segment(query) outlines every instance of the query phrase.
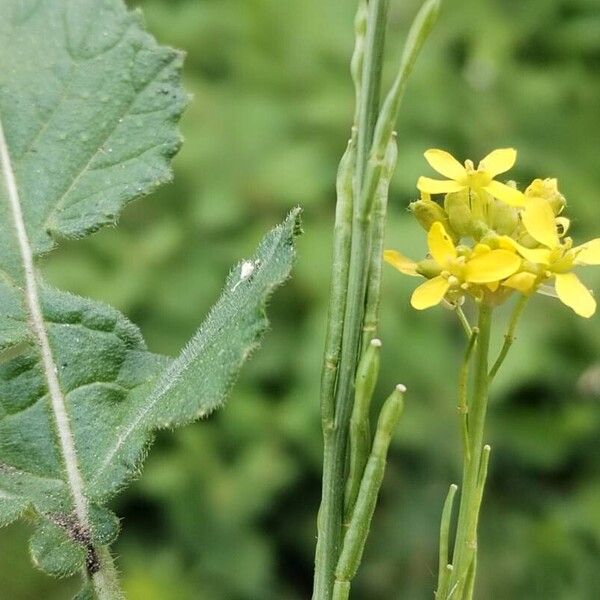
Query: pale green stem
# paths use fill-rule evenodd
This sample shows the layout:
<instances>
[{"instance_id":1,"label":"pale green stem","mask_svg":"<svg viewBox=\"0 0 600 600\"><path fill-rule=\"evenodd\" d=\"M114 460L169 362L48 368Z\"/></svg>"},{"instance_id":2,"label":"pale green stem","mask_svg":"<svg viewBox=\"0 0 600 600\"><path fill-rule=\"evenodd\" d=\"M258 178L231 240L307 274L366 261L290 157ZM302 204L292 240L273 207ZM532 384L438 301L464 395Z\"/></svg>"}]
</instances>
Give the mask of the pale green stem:
<instances>
[{"instance_id":1,"label":"pale green stem","mask_svg":"<svg viewBox=\"0 0 600 600\"><path fill-rule=\"evenodd\" d=\"M344 474L346 463L348 428L352 405L352 389L358 360L360 335L362 326L366 279L368 264L369 220L358 206L368 151L370 147L379 104L379 93L381 82L382 59L387 18L388 0L372 0L368 6L367 27L364 45L355 50L355 54L364 53L360 78L353 72L359 98L357 132L357 155L354 180L355 199L353 210L352 231L350 249L346 256L346 265L349 269L345 287L346 301L340 304L331 304L335 321L343 324L343 332L334 382L335 396L327 394L326 408L333 419L327 421L324 431L324 452L322 496L318 519L318 537L315 555L315 571L313 593L313 600L330 600L333 589L334 572L339 554L342 531L342 516L345 485ZM360 15L356 19L357 27L363 27ZM357 28L357 41L364 37ZM359 13L363 7L362 2L359 6Z\"/></svg>"},{"instance_id":2,"label":"pale green stem","mask_svg":"<svg viewBox=\"0 0 600 600\"><path fill-rule=\"evenodd\" d=\"M436 598L444 598L452 571L448 569L449 563L449 540L452 511L455 494L458 488L456 484L452 484L449 489L443 508L442 513L440 529L439 552L438 577L438 584L436 594Z\"/></svg>"},{"instance_id":3,"label":"pale green stem","mask_svg":"<svg viewBox=\"0 0 600 600\"><path fill-rule=\"evenodd\" d=\"M477 530L478 522L488 470L489 460L491 449L489 445L485 445L483 449L477 488L477 495L478 499L477 510L477 519L473 522L468 535L468 544L473 547L477 547ZM477 566L477 551L475 551L470 565L468 571L464 588L465 589L464 600L472 600L474 594Z\"/></svg>"},{"instance_id":4,"label":"pale green stem","mask_svg":"<svg viewBox=\"0 0 600 600\"><path fill-rule=\"evenodd\" d=\"M493 308L482 303L479 308L478 328L479 332L474 361L475 373L473 394L469 407L469 442L470 460L464 466L461 497L453 559L453 572L450 584L450 591L456 599L461 600L470 565L476 552L476 532L480 500L479 478L482 461L484 429L488 398L488 383L489 351Z\"/></svg>"},{"instance_id":5,"label":"pale green stem","mask_svg":"<svg viewBox=\"0 0 600 600\"><path fill-rule=\"evenodd\" d=\"M465 596L465 600L472 598L474 591L477 566L477 554L475 553L467 574L466 582L465 587L466 591Z\"/></svg>"},{"instance_id":6,"label":"pale green stem","mask_svg":"<svg viewBox=\"0 0 600 600\"><path fill-rule=\"evenodd\" d=\"M505 359L515 339L515 332L520 318L529 298L529 296L522 295L517 302L510 317L508 328L504 339L504 343L496 360L488 375L491 383Z\"/></svg>"},{"instance_id":7,"label":"pale green stem","mask_svg":"<svg viewBox=\"0 0 600 600\"><path fill-rule=\"evenodd\" d=\"M332 479L332 465L334 461L335 413L335 391L339 366L348 280L349 259L352 233L353 179L355 159L355 140L350 140L348 148L340 164L338 175L338 186L330 297L326 339L321 381L321 409L324 444L323 498L318 517L318 536L315 554L315 599L328 599L326 574L333 571L335 558L330 556L335 550L335 539L331 537L335 523L331 521L332 513L327 507L335 491L335 483Z\"/></svg>"},{"instance_id":8,"label":"pale green stem","mask_svg":"<svg viewBox=\"0 0 600 600\"><path fill-rule=\"evenodd\" d=\"M108 546L102 546L98 548L98 558L99 568L91 577L92 582L95 593L98 600L124 600L125 597L120 586L118 574Z\"/></svg>"},{"instance_id":9,"label":"pale green stem","mask_svg":"<svg viewBox=\"0 0 600 600\"><path fill-rule=\"evenodd\" d=\"M332 596L332 600L348 600L350 595L351 585L350 581L344 581L336 580L334 584L333 592Z\"/></svg>"},{"instance_id":10,"label":"pale green stem","mask_svg":"<svg viewBox=\"0 0 600 600\"><path fill-rule=\"evenodd\" d=\"M460 323L463 328L468 339L471 339L472 330L471 326L462 308L458 305L456 305L455 310Z\"/></svg>"},{"instance_id":11,"label":"pale green stem","mask_svg":"<svg viewBox=\"0 0 600 600\"><path fill-rule=\"evenodd\" d=\"M477 340L480 331L476 327L471 330L471 335L469 341L461 367L459 375L458 392L458 412L461 420L461 424L463 448L463 457L466 465L470 462L469 434L468 417L468 406L467 395L469 368L471 359Z\"/></svg>"},{"instance_id":12,"label":"pale green stem","mask_svg":"<svg viewBox=\"0 0 600 600\"><path fill-rule=\"evenodd\" d=\"M429 0L419 12L410 30L397 77L378 117L382 58L389 0L369 0L362 74L359 83L358 133L352 230L346 302L336 315L344 312L343 332L335 390L335 417L325 434L322 498L318 520L319 531L315 560L315 573L313 600L330 600L333 590L333 573L340 551L349 423L352 410L354 377L359 357L371 257L371 245L376 246L379 242L372 237L372 212L382 174L385 168L388 149L406 83L420 49L432 26L439 7L439 0Z\"/></svg>"},{"instance_id":13,"label":"pale green stem","mask_svg":"<svg viewBox=\"0 0 600 600\"><path fill-rule=\"evenodd\" d=\"M355 85L359 91L357 111L358 119L358 140L355 188L357 196L361 195L370 150L373 142L373 136L379 112L379 108L381 88L381 77L383 66L383 55L385 44L385 37L389 8L389 0L369 0L367 11L367 24L362 63L362 73L359 81L355 81Z\"/></svg>"}]
</instances>

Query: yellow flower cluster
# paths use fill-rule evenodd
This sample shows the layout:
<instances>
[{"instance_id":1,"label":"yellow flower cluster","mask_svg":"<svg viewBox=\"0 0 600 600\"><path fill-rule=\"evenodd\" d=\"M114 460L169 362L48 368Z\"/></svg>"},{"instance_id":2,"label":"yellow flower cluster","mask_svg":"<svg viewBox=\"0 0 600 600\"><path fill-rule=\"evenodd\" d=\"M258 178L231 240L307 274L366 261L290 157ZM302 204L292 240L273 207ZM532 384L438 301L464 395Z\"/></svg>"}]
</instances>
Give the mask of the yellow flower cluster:
<instances>
[{"instance_id":1,"label":"yellow flower cluster","mask_svg":"<svg viewBox=\"0 0 600 600\"><path fill-rule=\"evenodd\" d=\"M589 318L596 311L596 303L592 294L572 271L578 265L600 265L600 237L577 247L567 235L570 223L562 214L566 203L558 188L556 179L535 179L523 193L514 185L499 182L494 178L512 168L516 160L516 150L508 148L495 150L481 160L476 170L472 161L466 160L464 166L444 150L432 149L425 152L425 158L434 169L447 178L443 181L420 176L417 186L421 193L421 199L411 204L410 209L427 232L429 257L416 263L395 250L385 250L384 259L404 274L424 277L428 280L414 291L411 300L412 307L422 310L446 301L454 305L459 304L468 296L492 305L501 304L514 292L529 295L537 291L556 296L579 315ZM444 195L443 202L432 200L431 195Z\"/></svg>"}]
</instances>

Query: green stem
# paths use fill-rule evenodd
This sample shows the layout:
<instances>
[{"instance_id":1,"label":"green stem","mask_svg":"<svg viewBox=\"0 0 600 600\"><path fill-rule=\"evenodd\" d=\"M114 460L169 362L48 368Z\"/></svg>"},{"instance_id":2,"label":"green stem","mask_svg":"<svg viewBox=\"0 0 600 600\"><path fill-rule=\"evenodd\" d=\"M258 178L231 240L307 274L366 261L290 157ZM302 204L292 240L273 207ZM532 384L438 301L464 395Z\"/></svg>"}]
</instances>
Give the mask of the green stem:
<instances>
[{"instance_id":1,"label":"green stem","mask_svg":"<svg viewBox=\"0 0 600 600\"><path fill-rule=\"evenodd\" d=\"M463 481L453 560L453 572L449 588L454 600L461 600L469 570L477 550L477 524L482 492L480 467L485 463L483 441L488 399L488 385L489 351L493 308L482 303L479 308L478 331L479 331L474 360L475 373L473 394L469 409L469 444L470 460L464 464Z\"/></svg>"},{"instance_id":2,"label":"green stem","mask_svg":"<svg viewBox=\"0 0 600 600\"><path fill-rule=\"evenodd\" d=\"M468 419L468 410L467 393L469 369L471 359L477 340L480 330L476 327L471 330L470 338L460 370L458 388L458 410L461 420L461 424L463 447L463 459L467 465L470 461L469 432Z\"/></svg>"},{"instance_id":3,"label":"green stem","mask_svg":"<svg viewBox=\"0 0 600 600\"><path fill-rule=\"evenodd\" d=\"M518 322L529 298L529 296L522 295L517 302L511 315L507 331L504 339L504 343L496 360L489 374L489 380L492 381L505 359L515 339L515 333Z\"/></svg>"},{"instance_id":4,"label":"green stem","mask_svg":"<svg viewBox=\"0 0 600 600\"><path fill-rule=\"evenodd\" d=\"M477 528L479 519L479 515L487 476L489 460L491 449L489 445L484 445L482 452L482 456L477 487L477 518L472 521L468 535L468 540L472 540L471 544L476 545L477 541ZM475 551L469 566L464 586L464 600L472 600L474 592L477 567L477 552Z\"/></svg>"},{"instance_id":5,"label":"green stem","mask_svg":"<svg viewBox=\"0 0 600 600\"><path fill-rule=\"evenodd\" d=\"M93 587L98 600L123 600L125 597L120 586L118 574L108 546L101 546L98 550L98 554L99 568L91 577Z\"/></svg>"},{"instance_id":6,"label":"green stem","mask_svg":"<svg viewBox=\"0 0 600 600\"><path fill-rule=\"evenodd\" d=\"M340 551L343 502L345 487L344 475L349 422L352 406L352 390L354 375L358 360L360 336L362 324L370 241L369 216L354 205L353 214L351 248L345 264L349 266L346 301L332 306L330 317L338 323L343 322L343 337L334 381L336 390L334 403L330 401L328 390L325 404L329 419L324 428L324 453L322 497L318 520L318 537L315 558L315 572L313 592L313 600L329 600L332 594L334 571ZM354 181L355 201L360 198L363 186L363 180L379 107L383 50L389 0L371 0L368 5L367 28L362 65L362 75L357 83L360 87L359 91L357 156Z\"/></svg>"},{"instance_id":7,"label":"green stem","mask_svg":"<svg viewBox=\"0 0 600 600\"><path fill-rule=\"evenodd\" d=\"M324 579L328 569L334 567L326 560L331 552L329 530L332 525L324 508L326 498L330 498L333 492L331 480L331 466L334 460L333 452L335 424L335 391L340 358L348 276L352 221L352 210L353 200L352 195L355 158L355 140L353 137L341 162L338 174L336 218L334 230L334 244L329 309L324 357L322 370L320 398L324 444L323 500L318 519L318 537L315 555L315 595L318 581L321 591L327 583ZM315 598L326 598L326 596L315 596Z\"/></svg>"},{"instance_id":8,"label":"green stem","mask_svg":"<svg viewBox=\"0 0 600 600\"><path fill-rule=\"evenodd\" d=\"M460 323L463 328L468 339L471 337L472 331L470 324L461 306L456 305L455 311Z\"/></svg>"},{"instance_id":9,"label":"green stem","mask_svg":"<svg viewBox=\"0 0 600 600\"><path fill-rule=\"evenodd\" d=\"M383 51L389 0L369 0L367 7L367 23L365 40L359 51L364 52L362 63L362 75L358 78L355 68L361 61L353 62L353 75L359 91L357 153L354 187L353 218L346 300L345 305L334 307L336 320L343 314L343 332L335 385L334 403L326 402L327 411L334 407L334 419L324 419L324 455L322 497L318 520L318 537L315 561L315 576L312 600L330 600L333 592L334 569L339 556L342 537L342 518L349 422L352 410L354 377L360 354L361 333L363 329L369 272L372 257L371 246L378 247L379 239L373 239L373 208L390 153L389 146L394 143L392 135L406 83L420 49L431 29L439 11L439 0L427 0L417 15L408 36L398 74L380 112L379 105ZM358 39L364 20L360 13L356 19ZM378 297L372 296L370 300L377 313ZM384 234L382 226L378 231L378 236ZM359 11L364 8L364 2L360 2ZM378 284L374 288L378 294Z\"/></svg>"},{"instance_id":10,"label":"green stem","mask_svg":"<svg viewBox=\"0 0 600 600\"><path fill-rule=\"evenodd\" d=\"M361 194L368 159L372 144L375 127L378 118L381 88L381 77L383 65L383 55L385 43L385 34L389 9L389 0L369 0L368 5L366 38L364 48L364 55L362 65L362 75L360 81L359 103L357 108L358 122L358 141L356 175L355 183L357 196Z\"/></svg>"}]
</instances>

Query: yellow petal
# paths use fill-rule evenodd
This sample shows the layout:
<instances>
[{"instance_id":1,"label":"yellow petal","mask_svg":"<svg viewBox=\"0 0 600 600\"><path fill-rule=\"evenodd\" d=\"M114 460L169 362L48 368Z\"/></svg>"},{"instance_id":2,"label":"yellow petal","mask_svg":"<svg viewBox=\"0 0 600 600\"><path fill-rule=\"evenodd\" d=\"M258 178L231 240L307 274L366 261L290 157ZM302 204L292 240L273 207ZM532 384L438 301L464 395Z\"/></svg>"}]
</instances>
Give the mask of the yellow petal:
<instances>
[{"instance_id":1,"label":"yellow petal","mask_svg":"<svg viewBox=\"0 0 600 600\"><path fill-rule=\"evenodd\" d=\"M528 233L538 242L551 249L558 247L559 243L555 216L549 203L545 200L541 198L530 198L527 202L524 210L522 213L522 221Z\"/></svg>"},{"instance_id":2,"label":"yellow petal","mask_svg":"<svg viewBox=\"0 0 600 600\"><path fill-rule=\"evenodd\" d=\"M449 287L449 283L445 278L438 276L420 285L413 293L411 299L411 305L418 310L423 310L439 304L444 297Z\"/></svg>"},{"instance_id":3,"label":"yellow petal","mask_svg":"<svg viewBox=\"0 0 600 600\"><path fill-rule=\"evenodd\" d=\"M573 309L579 315L586 318L590 317L595 313L596 307L596 302L589 290L585 287L574 273L567 273L565 274L557 274L555 278L555 283L556 291L560 300L566 305Z\"/></svg>"},{"instance_id":4,"label":"yellow petal","mask_svg":"<svg viewBox=\"0 0 600 600\"><path fill-rule=\"evenodd\" d=\"M524 294L528 294L532 292L537 278L533 273L525 272L520 272L513 275L504 281L502 285L509 288L514 289Z\"/></svg>"},{"instance_id":5,"label":"yellow petal","mask_svg":"<svg viewBox=\"0 0 600 600\"><path fill-rule=\"evenodd\" d=\"M399 271L404 274L412 276L419 276L416 270L416 263L395 250L385 250L383 257L386 262L394 267Z\"/></svg>"},{"instance_id":6,"label":"yellow petal","mask_svg":"<svg viewBox=\"0 0 600 600\"><path fill-rule=\"evenodd\" d=\"M466 281L474 283L488 283L504 279L515 273L519 268L521 264L521 260L519 256L513 252L507 250L499 249L482 254L477 255L466 263L465 276Z\"/></svg>"},{"instance_id":7,"label":"yellow petal","mask_svg":"<svg viewBox=\"0 0 600 600\"><path fill-rule=\"evenodd\" d=\"M525 197L519 190L497 181L492 181L483 188L493 196L511 206L520 207L525 204Z\"/></svg>"},{"instance_id":8,"label":"yellow petal","mask_svg":"<svg viewBox=\"0 0 600 600\"><path fill-rule=\"evenodd\" d=\"M548 265L550 264L551 250L543 248L531 249L521 245L508 236L502 236L499 239L500 246L504 248L511 248L515 250L524 258L528 261L535 264Z\"/></svg>"},{"instance_id":9,"label":"yellow petal","mask_svg":"<svg viewBox=\"0 0 600 600\"><path fill-rule=\"evenodd\" d=\"M422 176L418 178L417 187L421 192L424 192L430 194L436 194L456 192L465 188L465 186L451 180L437 180Z\"/></svg>"},{"instance_id":10,"label":"yellow petal","mask_svg":"<svg viewBox=\"0 0 600 600\"><path fill-rule=\"evenodd\" d=\"M495 292L498 288L500 284L500 282L499 281L496 281L492 282L485 284L488 289L492 292Z\"/></svg>"},{"instance_id":11,"label":"yellow petal","mask_svg":"<svg viewBox=\"0 0 600 600\"><path fill-rule=\"evenodd\" d=\"M583 265L600 265L600 238L597 238L575 248L576 256L575 263Z\"/></svg>"},{"instance_id":12,"label":"yellow petal","mask_svg":"<svg viewBox=\"0 0 600 600\"><path fill-rule=\"evenodd\" d=\"M466 176L466 168L458 162L450 153L439 149L430 149L425 152L424 155L429 164L439 173L452 180L460 180Z\"/></svg>"},{"instance_id":13,"label":"yellow petal","mask_svg":"<svg viewBox=\"0 0 600 600\"><path fill-rule=\"evenodd\" d=\"M442 267L450 260L456 258L457 252L453 242L440 221L435 221L428 232L428 245L430 253L434 260Z\"/></svg>"},{"instance_id":14,"label":"yellow petal","mask_svg":"<svg viewBox=\"0 0 600 600\"><path fill-rule=\"evenodd\" d=\"M492 178L499 174L503 173L512 168L516 161L517 153L515 149L511 148L506 148L502 149L498 149L491 152L479 162L479 170L485 170Z\"/></svg>"}]
</instances>

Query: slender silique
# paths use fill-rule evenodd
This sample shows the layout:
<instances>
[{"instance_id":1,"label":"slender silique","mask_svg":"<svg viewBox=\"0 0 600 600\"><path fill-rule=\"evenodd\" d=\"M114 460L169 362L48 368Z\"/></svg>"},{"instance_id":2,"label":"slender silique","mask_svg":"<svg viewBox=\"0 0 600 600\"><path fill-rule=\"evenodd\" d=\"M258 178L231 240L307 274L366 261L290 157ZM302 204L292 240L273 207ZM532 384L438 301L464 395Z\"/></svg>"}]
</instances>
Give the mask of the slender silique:
<instances>
[{"instance_id":1,"label":"slender silique","mask_svg":"<svg viewBox=\"0 0 600 600\"><path fill-rule=\"evenodd\" d=\"M380 280L380 254L382 249L388 185L395 161L395 142L393 132L406 83L419 51L434 23L439 9L439 0L430 0L424 4L411 28L395 80L380 110L379 103L385 34L389 0L371 0L367 5L360 1L356 21L356 45L351 68L356 87L357 104L355 128L356 154L352 191L352 210L350 214L348 194L338 197L330 304L322 380L321 398L324 444L324 457L322 497L318 520L318 537L315 559L314 600L330 600L333 592L334 571L341 551L343 536L342 518L344 507L349 428L354 398L355 374L362 352L360 347L376 335Z\"/></svg>"}]
</instances>

